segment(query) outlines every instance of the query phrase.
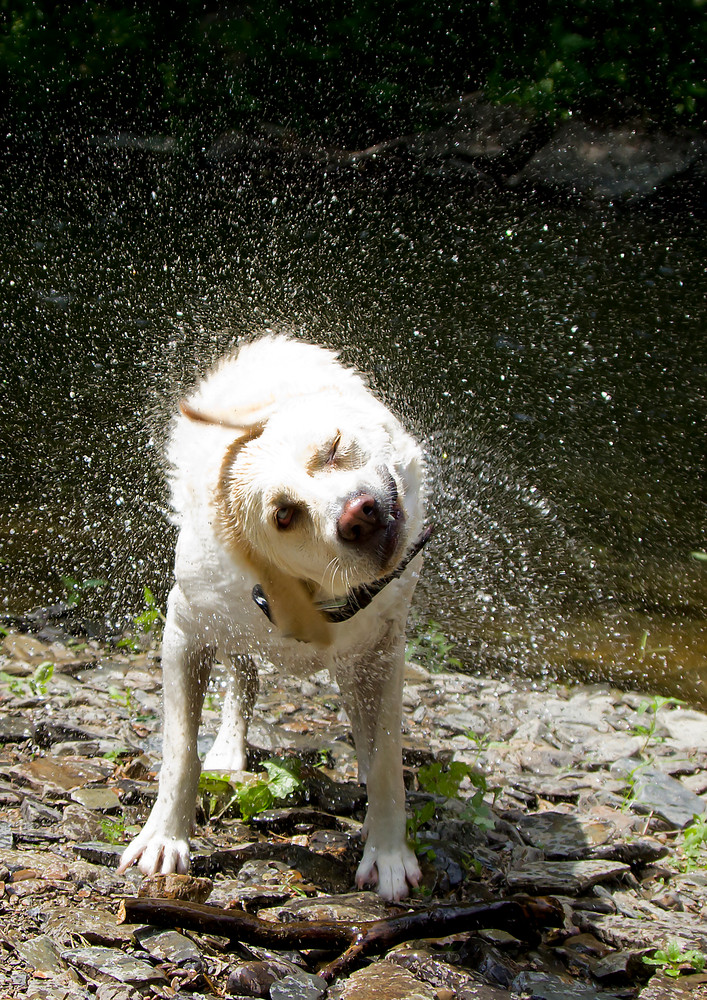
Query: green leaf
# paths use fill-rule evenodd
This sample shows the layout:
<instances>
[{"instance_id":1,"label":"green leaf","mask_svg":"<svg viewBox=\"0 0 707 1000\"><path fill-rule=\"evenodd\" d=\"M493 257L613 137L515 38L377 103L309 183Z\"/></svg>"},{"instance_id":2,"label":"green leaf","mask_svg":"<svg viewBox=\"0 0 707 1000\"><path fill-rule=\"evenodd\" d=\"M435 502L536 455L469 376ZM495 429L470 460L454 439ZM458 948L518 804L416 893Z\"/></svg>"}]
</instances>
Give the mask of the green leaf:
<instances>
[{"instance_id":1,"label":"green leaf","mask_svg":"<svg viewBox=\"0 0 707 1000\"><path fill-rule=\"evenodd\" d=\"M273 797L277 799L284 799L298 790L302 788L302 783L298 775L280 762L273 760L265 761L264 765L269 777L268 786Z\"/></svg>"},{"instance_id":2,"label":"green leaf","mask_svg":"<svg viewBox=\"0 0 707 1000\"><path fill-rule=\"evenodd\" d=\"M238 802L243 820L247 823L257 814L273 806L274 799L271 790L266 782L257 781L252 784L242 786L238 791Z\"/></svg>"}]
</instances>

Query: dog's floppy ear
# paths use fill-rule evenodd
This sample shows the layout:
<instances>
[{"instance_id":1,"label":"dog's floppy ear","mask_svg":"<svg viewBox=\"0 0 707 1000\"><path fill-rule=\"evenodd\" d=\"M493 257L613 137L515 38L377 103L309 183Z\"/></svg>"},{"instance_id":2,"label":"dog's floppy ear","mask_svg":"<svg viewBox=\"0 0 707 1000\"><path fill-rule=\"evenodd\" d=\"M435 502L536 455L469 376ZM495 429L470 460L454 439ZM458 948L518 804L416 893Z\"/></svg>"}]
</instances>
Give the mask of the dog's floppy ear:
<instances>
[{"instance_id":1,"label":"dog's floppy ear","mask_svg":"<svg viewBox=\"0 0 707 1000\"><path fill-rule=\"evenodd\" d=\"M263 563L260 567L254 565L267 598L273 624L287 637L324 646L331 644L331 627L321 612L315 608L310 591L304 582L283 572L271 564ZM251 555L250 562L257 565L258 560Z\"/></svg>"},{"instance_id":2,"label":"dog's floppy ear","mask_svg":"<svg viewBox=\"0 0 707 1000\"><path fill-rule=\"evenodd\" d=\"M282 571L255 548L243 529L243 503L244 491L234 474L234 467L243 449L263 432L265 419L261 408L251 426L218 421L221 425L241 430L241 435L228 447L224 456L215 497L217 516L216 526L223 543L249 565L265 592L272 622L286 636L324 646L331 643L331 627L323 614L314 606L312 595L305 582ZM213 414L206 415L194 410L197 415L193 417L191 412L185 413L189 418L214 423Z\"/></svg>"},{"instance_id":3,"label":"dog's floppy ear","mask_svg":"<svg viewBox=\"0 0 707 1000\"><path fill-rule=\"evenodd\" d=\"M233 409L225 411L203 411L194 406L186 400L181 400L180 405L180 411L184 416L193 421L215 425L230 429L245 431L251 430L259 425L264 425L274 409L274 401L270 400L254 406Z\"/></svg>"}]
</instances>

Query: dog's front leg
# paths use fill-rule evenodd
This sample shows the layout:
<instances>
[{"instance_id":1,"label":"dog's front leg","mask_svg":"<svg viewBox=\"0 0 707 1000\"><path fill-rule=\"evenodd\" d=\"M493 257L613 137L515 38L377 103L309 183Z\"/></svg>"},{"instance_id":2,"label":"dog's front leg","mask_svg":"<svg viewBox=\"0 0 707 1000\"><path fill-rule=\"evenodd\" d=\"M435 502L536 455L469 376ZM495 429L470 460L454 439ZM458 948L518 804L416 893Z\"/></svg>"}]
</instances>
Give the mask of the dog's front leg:
<instances>
[{"instance_id":1,"label":"dog's front leg","mask_svg":"<svg viewBox=\"0 0 707 1000\"><path fill-rule=\"evenodd\" d=\"M176 587L171 593L162 647L164 723L163 747L158 796L143 830L124 851L118 871L122 872L135 862L145 874L178 872L185 873L189 866L189 837L192 831L200 768L197 750L197 739L203 701L214 653L190 625L184 614L183 602Z\"/></svg>"},{"instance_id":2,"label":"dog's front leg","mask_svg":"<svg viewBox=\"0 0 707 1000\"><path fill-rule=\"evenodd\" d=\"M377 890L384 899L399 900L407 896L410 887L418 884L421 874L415 855L408 845L406 835L405 792L403 777L401 739L404 645L396 642L395 648L384 652L376 664L364 663L362 671L354 670L344 672L339 681L347 711L353 722L357 753L365 771L368 796L368 807L363 833L366 839L363 857L356 874L356 882L359 888L369 884L377 886Z\"/></svg>"}]
</instances>

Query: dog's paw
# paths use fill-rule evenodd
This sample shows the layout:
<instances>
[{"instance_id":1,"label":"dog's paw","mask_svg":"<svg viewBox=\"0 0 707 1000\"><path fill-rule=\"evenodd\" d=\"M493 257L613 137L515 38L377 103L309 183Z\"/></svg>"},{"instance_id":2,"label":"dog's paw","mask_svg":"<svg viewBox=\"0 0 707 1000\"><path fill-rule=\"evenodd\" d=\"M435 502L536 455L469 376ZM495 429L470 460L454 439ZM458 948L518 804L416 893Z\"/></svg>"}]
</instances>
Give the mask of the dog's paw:
<instances>
[{"instance_id":1,"label":"dog's paw","mask_svg":"<svg viewBox=\"0 0 707 1000\"><path fill-rule=\"evenodd\" d=\"M187 839L162 834L144 829L128 846L122 854L117 873L124 873L133 863L137 863L139 870L146 875L178 873L186 875L190 864L189 843Z\"/></svg>"},{"instance_id":2,"label":"dog's paw","mask_svg":"<svg viewBox=\"0 0 707 1000\"><path fill-rule=\"evenodd\" d=\"M233 743L225 743L219 744L218 740L208 752L204 760L202 770L210 772L225 773L237 773L247 769L247 756L243 746Z\"/></svg>"},{"instance_id":3,"label":"dog's paw","mask_svg":"<svg viewBox=\"0 0 707 1000\"><path fill-rule=\"evenodd\" d=\"M380 896L388 901L397 901L408 897L410 887L417 886L421 877L421 872L415 854L406 844L397 849L387 850L379 850L369 840L366 844L362 860L356 874L356 886L361 889L367 886L375 886Z\"/></svg>"}]
</instances>

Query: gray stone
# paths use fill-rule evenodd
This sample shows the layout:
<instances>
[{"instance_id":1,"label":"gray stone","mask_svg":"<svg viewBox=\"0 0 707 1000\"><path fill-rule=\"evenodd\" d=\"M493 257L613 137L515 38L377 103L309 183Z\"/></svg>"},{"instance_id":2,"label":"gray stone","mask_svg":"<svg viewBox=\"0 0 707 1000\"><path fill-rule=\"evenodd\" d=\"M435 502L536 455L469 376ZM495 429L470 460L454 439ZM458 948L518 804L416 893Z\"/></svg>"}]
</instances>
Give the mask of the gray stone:
<instances>
[{"instance_id":1,"label":"gray stone","mask_svg":"<svg viewBox=\"0 0 707 1000\"><path fill-rule=\"evenodd\" d=\"M61 832L68 840L79 841L84 841L88 839L99 839L103 834L103 828L100 817L77 803L69 803L64 809L61 825Z\"/></svg>"},{"instance_id":2,"label":"gray stone","mask_svg":"<svg viewBox=\"0 0 707 1000\"><path fill-rule=\"evenodd\" d=\"M548 811L525 816L520 820L519 829L525 840L534 847L542 849L546 854L561 857L582 852L589 853L591 848L607 842L616 829L612 823L579 818L576 814Z\"/></svg>"},{"instance_id":3,"label":"gray stone","mask_svg":"<svg viewBox=\"0 0 707 1000\"><path fill-rule=\"evenodd\" d=\"M613 773L623 775L629 780L630 802L633 809L642 812L654 812L667 822L673 828L680 829L690 824L695 815L702 815L705 811L705 802L676 779L669 776L657 767L637 765L635 761L619 760L611 769Z\"/></svg>"},{"instance_id":4,"label":"gray stone","mask_svg":"<svg viewBox=\"0 0 707 1000\"><path fill-rule=\"evenodd\" d=\"M609 1000L616 995L601 991L585 983L574 981L568 977L562 977L541 972L523 971L518 976L512 985L512 991L528 996L534 1000Z\"/></svg>"},{"instance_id":5,"label":"gray stone","mask_svg":"<svg viewBox=\"0 0 707 1000\"><path fill-rule=\"evenodd\" d=\"M291 962L281 959L266 959L268 960L245 962L233 969L229 975L226 992L230 994L258 997L272 996L271 988L275 982L288 976L299 977L302 971ZM304 983L305 987L310 987L311 983Z\"/></svg>"},{"instance_id":6,"label":"gray stone","mask_svg":"<svg viewBox=\"0 0 707 1000\"><path fill-rule=\"evenodd\" d=\"M318 976L303 972L296 972L288 975L274 982L270 988L270 1000L317 1000L324 995L327 989L327 984L325 980Z\"/></svg>"},{"instance_id":7,"label":"gray stone","mask_svg":"<svg viewBox=\"0 0 707 1000\"><path fill-rule=\"evenodd\" d=\"M16 949L27 964L37 971L47 973L59 972L65 969L66 965L62 960L58 951L50 937L46 935L41 935L24 942L16 944Z\"/></svg>"},{"instance_id":8,"label":"gray stone","mask_svg":"<svg viewBox=\"0 0 707 1000\"><path fill-rule=\"evenodd\" d=\"M81 938L90 944L119 947L132 941L138 924L118 923L115 914L99 906L94 905L82 908L58 909L50 916L45 925L46 934L57 944L64 947L75 938Z\"/></svg>"},{"instance_id":9,"label":"gray stone","mask_svg":"<svg viewBox=\"0 0 707 1000\"><path fill-rule=\"evenodd\" d=\"M390 906L375 892L357 892L330 896L324 896L311 899L294 899L284 904L261 911L261 915L272 915L283 921L296 919L314 920L369 921L391 916Z\"/></svg>"},{"instance_id":10,"label":"gray stone","mask_svg":"<svg viewBox=\"0 0 707 1000\"><path fill-rule=\"evenodd\" d=\"M187 965L191 968L200 970L203 964L199 950L191 939L174 930L161 930L150 927L138 927L135 932L135 937L143 948L154 958L160 961L166 961L178 966L183 966Z\"/></svg>"},{"instance_id":11,"label":"gray stone","mask_svg":"<svg viewBox=\"0 0 707 1000\"><path fill-rule=\"evenodd\" d=\"M33 727L26 714L18 715L3 714L0 718L0 743L4 744L9 743L21 743L28 739L32 736Z\"/></svg>"},{"instance_id":12,"label":"gray stone","mask_svg":"<svg viewBox=\"0 0 707 1000\"><path fill-rule=\"evenodd\" d=\"M78 948L61 952L61 958L72 966L108 977L130 985L147 985L151 983L167 983L164 974L147 962L135 958L117 950L99 947Z\"/></svg>"},{"instance_id":13,"label":"gray stone","mask_svg":"<svg viewBox=\"0 0 707 1000\"><path fill-rule=\"evenodd\" d=\"M117 793L117 790L112 787L101 786L99 787L88 787L76 789L70 793L72 800L89 809L104 812L117 812L120 808L120 800Z\"/></svg>"},{"instance_id":14,"label":"gray stone","mask_svg":"<svg viewBox=\"0 0 707 1000\"><path fill-rule=\"evenodd\" d=\"M508 872L507 879L509 886L516 891L526 891L538 893L555 893L570 895L577 895L599 882L616 879L630 870L628 865L618 862L595 860L582 860L578 861L537 861L524 864Z\"/></svg>"},{"instance_id":15,"label":"gray stone","mask_svg":"<svg viewBox=\"0 0 707 1000\"><path fill-rule=\"evenodd\" d=\"M425 948L403 945L388 953L385 961L406 967L418 980L423 980L435 988L438 996L446 990L455 996L467 1000L508 1000L508 991L488 985L481 981L477 974L450 964L444 960L444 956Z\"/></svg>"},{"instance_id":16,"label":"gray stone","mask_svg":"<svg viewBox=\"0 0 707 1000\"><path fill-rule=\"evenodd\" d=\"M688 751L693 751L697 748L704 750L707 746L707 714L691 709L678 708L669 711L663 710L659 712L659 718L662 725L669 734L671 744L678 749Z\"/></svg>"}]
</instances>

